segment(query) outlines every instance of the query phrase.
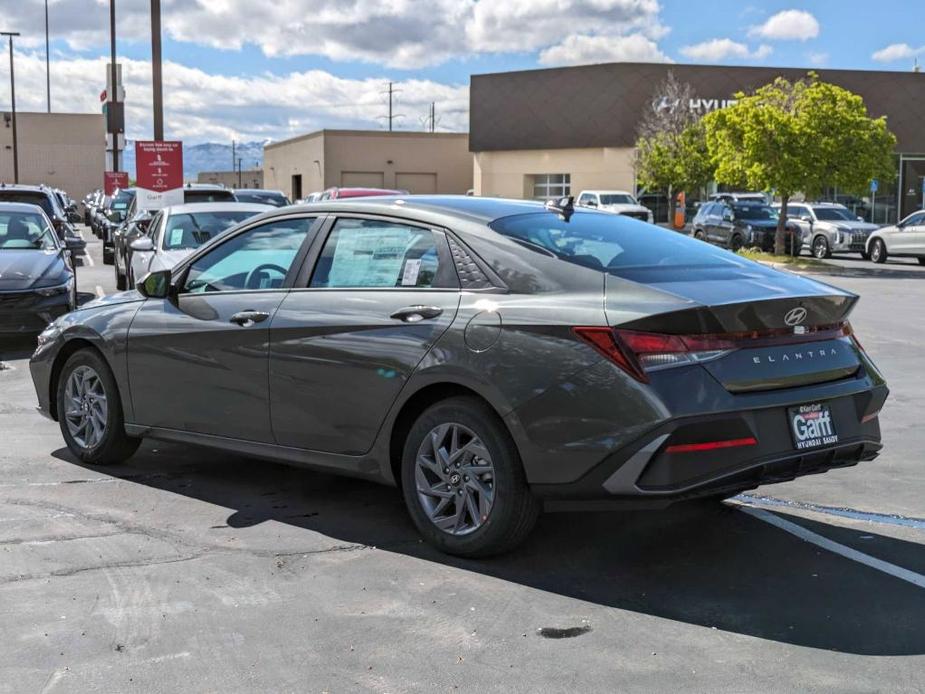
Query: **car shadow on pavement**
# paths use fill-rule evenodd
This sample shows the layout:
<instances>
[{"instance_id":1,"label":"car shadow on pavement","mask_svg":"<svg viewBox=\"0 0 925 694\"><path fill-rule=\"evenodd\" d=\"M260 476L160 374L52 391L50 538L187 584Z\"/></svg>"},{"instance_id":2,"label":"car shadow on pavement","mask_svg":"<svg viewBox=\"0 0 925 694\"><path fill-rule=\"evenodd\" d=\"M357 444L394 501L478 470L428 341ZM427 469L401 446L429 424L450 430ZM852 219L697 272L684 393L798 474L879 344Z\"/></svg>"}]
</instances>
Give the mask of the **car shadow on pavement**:
<instances>
[{"instance_id":1,"label":"car shadow on pavement","mask_svg":"<svg viewBox=\"0 0 925 694\"><path fill-rule=\"evenodd\" d=\"M26 359L30 358L36 348L36 335L21 335L23 336L5 337L0 337L0 362Z\"/></svg>"},{"instance_id":2,"label":"car shadow on pavement","mask_svg":"<svg viewBox=\"0 0 925 694\"><path fill-rule=\"evenodd\" d=\"M54 452L56 458L88 470L233 510L226 522L232 528L247 528L272 519L343 542L369 546L600 605L789 644L863 655L925 655L925 590L904 581L804 541L740 510L733 504L699 502L678 505L664 511L545 514L527 542L512 554L487 560L466 560L443 555L422 542L409 519L397 490L366 482L161 442L146 442L129 464L106 468L85 466L64 449ZM776 512L781 517L843 544L860 544L861 551L912 571L925 572L925 545ZM111 485L87 485L85 489L102 489ZM104 502L118 505L118 495Z\"/></svg>"}]
</instances>

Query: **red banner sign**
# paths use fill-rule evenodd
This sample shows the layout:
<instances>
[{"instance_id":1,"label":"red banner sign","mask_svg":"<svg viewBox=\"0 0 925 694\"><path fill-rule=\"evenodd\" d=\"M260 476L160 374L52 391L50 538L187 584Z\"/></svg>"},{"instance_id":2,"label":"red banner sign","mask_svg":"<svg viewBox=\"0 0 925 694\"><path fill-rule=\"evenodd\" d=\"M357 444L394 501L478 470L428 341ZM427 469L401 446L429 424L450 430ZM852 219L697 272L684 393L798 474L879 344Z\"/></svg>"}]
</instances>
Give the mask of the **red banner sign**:
<instances>
[{"instance_id":1,"label":"red banner sign","mask_svg":"<svg viewBox=\"0 0 925 694\"><path fill-rule=\"evenodd\" d=\"M183 168L182 143L178 141L136 141L136 179L138 187L160 193L183 187Z\"/></svg>"},{"instance_id":2,"label":"red banner sign","mask_svg":"<svg viewBox=\"0 0 925 694\"><path fill-rule=\"evenodd\" d=\"M110 196L118 189L129 187L129 177L127 172L118 172L106 171L104 174L104 193L106 196Z\"/></svg>"}]
</instances>

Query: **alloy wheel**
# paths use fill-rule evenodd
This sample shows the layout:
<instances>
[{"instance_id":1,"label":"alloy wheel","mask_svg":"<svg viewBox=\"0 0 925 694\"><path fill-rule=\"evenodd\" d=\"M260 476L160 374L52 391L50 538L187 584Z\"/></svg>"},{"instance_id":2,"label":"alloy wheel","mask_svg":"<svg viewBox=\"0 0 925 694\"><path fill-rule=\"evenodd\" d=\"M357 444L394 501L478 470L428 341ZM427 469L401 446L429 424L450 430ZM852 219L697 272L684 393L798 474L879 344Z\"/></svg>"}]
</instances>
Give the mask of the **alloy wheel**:
<instances>
[{"instance_id":1,"label":"alloy wheel","mask_svg":"<svg viewBox=\"0 0 925 694\"><path fill-rule=\"evenodd\" d=\"M813 246L813 255L818 259L823 259L827 257L828 253L828 242L824 237L820 236L815 239Z\"/></svg>"},{"instance_id":2,"label":"alloy wheel","mask_svg":"<svg viewBox=\"0 0 925 694\"><path fill-rule=\"evenodd\" d=\"M70 435L79 446L86 449L92 449L99 445L106 433L108 413L108 405L105 390L99 375L94 369L86 365L81 365L74 369L69 376L65 388L64 402L66 409L64 415Z\"/></svg>"},{"instance_id":3,"label":"alloy wheel","mask_svg":"<svg viewBox=\"0 0 925 694\"><path fill-rule=\"evenodd\" d=\"M494 500L494 468L490 454L481 440L471 429L456 423L446 423L433 428L422 442L416 455L415 478L418 499L426 515L435 526L446 533L457 536L466 535L480 528L488 519Z\"/></svg>"}]
</instances>

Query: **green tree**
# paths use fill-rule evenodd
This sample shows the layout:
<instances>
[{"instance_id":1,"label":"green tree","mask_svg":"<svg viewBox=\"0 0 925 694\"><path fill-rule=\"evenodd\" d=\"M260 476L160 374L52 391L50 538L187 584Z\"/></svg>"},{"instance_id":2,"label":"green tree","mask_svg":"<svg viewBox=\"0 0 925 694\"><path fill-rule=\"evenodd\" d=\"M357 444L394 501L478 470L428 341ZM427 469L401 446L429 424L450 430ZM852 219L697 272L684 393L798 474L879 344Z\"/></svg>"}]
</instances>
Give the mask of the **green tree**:
<instances>
[{"instance_id":1,"label":"green tree","mask_svg":"<svg viewBox=\"0 0 925 694\"><path fill-rule=\"evenodd\" d=\"M706 143L705 129L699 116L688 108L693 93L689 84L678 82L670 72L665 82L656 90L657 98L651 111L646 112L639 125L636 144L636 174L639 185L645 189L666 191L670 207L675 192L682 191L693 192L705 186L713 177L713 169Z\"/></svg>"},{"instance_id":2,"label":"green tree","mask_svg":"<svg viewBox=\"0 0 925 694\"><path fill-rule=\"evenodd\" d=\"M715 164L715 180L720 183L760 190L774 190L780 198L783 211L793 195L799 191L810 197L818 197L827 186L836 186L848 192L862 195L873 178L888 180L896 174L893 153L896 141L883 118L871 118L861 97L838 86L821 81L811 72L807 78L793 82L780 78L750 94L736 93L737 103L709 114L703 118L708 150ZM784 254L786 215L782 213L775 236L775 254Z\"/></svg>"}]
</instances>

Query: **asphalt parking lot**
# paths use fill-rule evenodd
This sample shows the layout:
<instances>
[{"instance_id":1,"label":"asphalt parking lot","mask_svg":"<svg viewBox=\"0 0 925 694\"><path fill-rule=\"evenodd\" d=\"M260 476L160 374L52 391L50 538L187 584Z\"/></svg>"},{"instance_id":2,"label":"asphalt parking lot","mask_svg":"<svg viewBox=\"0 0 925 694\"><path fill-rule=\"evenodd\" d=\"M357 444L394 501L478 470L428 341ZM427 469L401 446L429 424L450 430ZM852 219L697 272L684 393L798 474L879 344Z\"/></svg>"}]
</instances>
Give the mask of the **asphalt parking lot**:
<instances>
[{"instance_id":1,"label":"asphalt parking lot","mask_svg":"<svg viewBox=\"0 0 925 694\"><path fill-rule=\"evenodd\" d=\"M35 413L26 342L0 346L0 432L0 670L1 692L346 691L888 691L913 692L925 689L925 427L925 379L921 354L925 338L925 268L899 261L880 266L841 258L822 279L862 295L852 321L862 343L882 369L893 391L881 419L886 449L877 461L759 490L727 504L693 504L661 512L548 514L524 547L509 556L482 562L445 557L421 543L394 489L178 445L146 442L128 465L99 469L80 464L67 452L56 425ZM89 244L93 264L78 269L79 287L86 296L114 291L113 267L102 265L98 240Z\"/></svg>"}]
</instances>

